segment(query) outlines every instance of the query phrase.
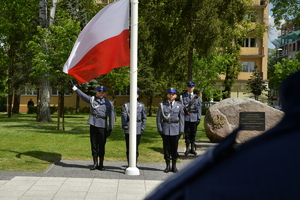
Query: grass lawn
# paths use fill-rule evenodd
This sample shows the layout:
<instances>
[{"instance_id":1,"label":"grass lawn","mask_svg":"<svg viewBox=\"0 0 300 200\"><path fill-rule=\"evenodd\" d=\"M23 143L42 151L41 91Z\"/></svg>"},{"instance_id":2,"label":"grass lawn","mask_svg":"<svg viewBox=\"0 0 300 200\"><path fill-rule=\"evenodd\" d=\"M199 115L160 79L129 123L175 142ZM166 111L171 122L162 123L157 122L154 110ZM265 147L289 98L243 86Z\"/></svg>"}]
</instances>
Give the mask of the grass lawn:
<instances>
[{"instance_id":1,"label":"grass lawn","mask_svg":"<svg viewBox=\"0 0 300 200\"><path fill-rule=\"evenodd\" d=\"M80 115L65 115L65 131L57 130L57 115L52 115L53 122L47 123L35 121L36 114L15 114L9 119L6 114L0 114L0 136L1 140L0 151L0 171L43 171L53 162L57 159L80 160L92 160L90 147L89 134L89 125L87 124L88 114ZM162 145L162 140L156 130L155 117L148 117L145 131L142 137L139 149L140 154L139 159L140 162L163 162ZM105 161L126 161L125 148L125 142L123 130L121 128L121 121L120 116L118 116L111 136L107 139ZM201 124L199 125L196 140L208 140L205 134L203 127L204 116L202 116ZM180 138L179 146L185 147L184 139Z\"/></svg>"}]
</instances>

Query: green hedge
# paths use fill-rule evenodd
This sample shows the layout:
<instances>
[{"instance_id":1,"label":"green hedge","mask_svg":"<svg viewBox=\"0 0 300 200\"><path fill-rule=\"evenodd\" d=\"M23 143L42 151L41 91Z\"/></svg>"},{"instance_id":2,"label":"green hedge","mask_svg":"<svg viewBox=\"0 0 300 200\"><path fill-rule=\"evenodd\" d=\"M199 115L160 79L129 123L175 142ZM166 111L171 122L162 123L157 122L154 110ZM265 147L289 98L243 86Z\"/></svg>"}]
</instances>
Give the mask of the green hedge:
<instances>
[{"instance_id":1,"label":"green hedge","mask_svg":"<svg viewBox=\"0 0 300 200\"><path fill-rule=\"evenodd\" d=\"M37 106L29 106L28 109L27 114L32 114L37 113ZM54 106L50 107L50 114L55 114L53 113L57 112L58 108Z\"/></svg>"},{"instance_id":2,"label":"green hedge","mask_svg":"<svg viewBox=\"0 0 300 200\"><path fill-rule=\"evenodd\" d=\"M208 107L204 107L204 109L202 106L202 111L201 115L206 115L206 111L208 110Z\"/></svg>"},{"instance_id":3,"label":"green hedge","mask_svg":"<svg viewBox=\"0 0 300 200\"><path fill-rule=\"evenodd\" d=\"M70 106L64 108L64 113L67 114L76 114L76 107ZM80 112L81 114L90 113L90 106L84 106L80 107ZM29 106L28 109L27 114L32 114L37 113L37 106ZM122 110L123 106L115 106L115 109L116 113L120 115L122 112ZM52 107L50 107L50 113L52 114L56 112L57 112L58 108L54 106ZM158 109L158 107L156 106L152 106L152 114L156 114ZM205 115L208 108L202 108L202 115ZM146 111L148 115L149 111L148 113L148 107L146 107Z\"/></svg>"},{"instance_id":4,"label":"green hedge","mask_svg":"<svg viewBox=\"0 0 300 200\"><path fill-rule=\"evenodd\" d=\"M76 107L65 107L64 110L65 114L76 114ZM90 106L82 106L84 107L80 107L80 113L82 114L86 113L90 113ZM122 112L123 106L116 106L114 107L117 114L121 114ZM152 113L157 113L158 107L156 106L152 106ZM146 108L146 112L149 113L148 110L147 106Z\"/></svg>"}]
</instances>

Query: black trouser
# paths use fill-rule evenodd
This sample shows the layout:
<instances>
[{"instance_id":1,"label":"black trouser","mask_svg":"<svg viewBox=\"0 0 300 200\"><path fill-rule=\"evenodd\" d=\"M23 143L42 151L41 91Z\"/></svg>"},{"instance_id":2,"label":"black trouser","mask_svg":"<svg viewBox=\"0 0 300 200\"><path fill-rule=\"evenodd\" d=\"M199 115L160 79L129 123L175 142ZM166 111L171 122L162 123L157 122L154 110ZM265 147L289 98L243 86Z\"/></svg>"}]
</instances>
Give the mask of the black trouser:
<instances>
[{"instance_id":1,"label":"black trouser","mask_svg":"<svg viewBox=\"0 0 300 200\"><path fill-rule=\"evenodd\" d=\"M125 134L126 148L126 153L127 159L129 162L129 134ZM140 143L141 135L139 134L140 135L136 135L136 157L137 159L139 155L138 148L138 147Z\"/></svg>"},{"instance_id":2,"label":"black trouser","mask_svg":"<svg viewBox=\"0 0 300 200\"><path fill-rule=\"evenodd\" d=\"M185 132L185 143L187 144L194 143L195 141L196 134L197 130L197 122L191 122L185 121L185 128L184 126Z\"/></svg>"},{"instance_id":3,"label":"black trouser","mask_svg":"<svg viewBox=\"0 0 300 200\"><path fill-rule=\"evenodd\" d=\"M101 128L90 125L90 138L92 154L93 157L104 157L105 153L106 135L107 130L105 128Z\"/></svg>"},{"instance_id":4,"label":"black trouser","mask_svg":"<svg viewBox=\"0 0 300 200\"><path fill-rule=\"evenodd\" d=\"M163 140L164 158L167 161L171 160L171 156L173 161L178 159L178 155L177 151L178 147L178 143L179 135L175 136L168 136L164 135L162 136Z\"/></svg>"}]
</instances>

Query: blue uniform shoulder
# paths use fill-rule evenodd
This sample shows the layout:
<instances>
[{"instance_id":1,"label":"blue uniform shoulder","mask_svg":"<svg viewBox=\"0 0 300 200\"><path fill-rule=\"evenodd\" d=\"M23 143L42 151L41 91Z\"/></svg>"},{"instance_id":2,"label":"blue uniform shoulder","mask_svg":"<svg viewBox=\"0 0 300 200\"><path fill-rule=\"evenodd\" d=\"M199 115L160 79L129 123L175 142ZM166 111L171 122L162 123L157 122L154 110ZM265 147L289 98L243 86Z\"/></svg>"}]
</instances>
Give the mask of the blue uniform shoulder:
<instances>
[{"instance_id":1,"label":"blue uniform shoulder","mask_svg":"<svg viewBox=\"0 0 300 200\"><path fill-rule=\"evenodd\" d=\"M144 106L146 105L142 102L136 102L142 106Z\"/></svg>"},{"instance_id":2,"label":"blue uniform shoulder","mask_svg":"<svg viewBox=\"0 0 300 200\"><path fill-rule=\"evenodd\" d=\"M188 97L188 93L184 93L180 95L183 97Z\"/></svg>"},{"instance_id":3,"label":"blue uniform shoulder","mask_svg":"<svg viewBox=\"0 0 300 200\"><path fill-rule=\"evenodd\" d=\"M182 105L182 102L178 101L175 101L176 105Z\"/></svg>"}]
</instances>

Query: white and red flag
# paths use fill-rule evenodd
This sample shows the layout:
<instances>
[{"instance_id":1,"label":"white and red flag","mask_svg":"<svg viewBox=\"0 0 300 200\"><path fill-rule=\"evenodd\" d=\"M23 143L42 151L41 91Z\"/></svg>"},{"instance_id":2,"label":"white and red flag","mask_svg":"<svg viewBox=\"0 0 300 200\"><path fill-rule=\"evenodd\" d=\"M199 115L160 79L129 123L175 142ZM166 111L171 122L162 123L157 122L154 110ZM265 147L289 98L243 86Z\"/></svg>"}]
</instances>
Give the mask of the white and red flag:
<instances>
[{"instance_id":1,"label":"white and red flag","mask_svg":"<svg viewBox=\"0 0 300 200\"><path fill-rule=\"evenodd\" d=\"M79 35L70 55L63 68L64 72L77 79L79 84L87 82L101 75L106 74L115 68L130 66L129 36L129 0L119 0L106 6L97 13L85 27Z\"/></svg>"}]
</instances>

